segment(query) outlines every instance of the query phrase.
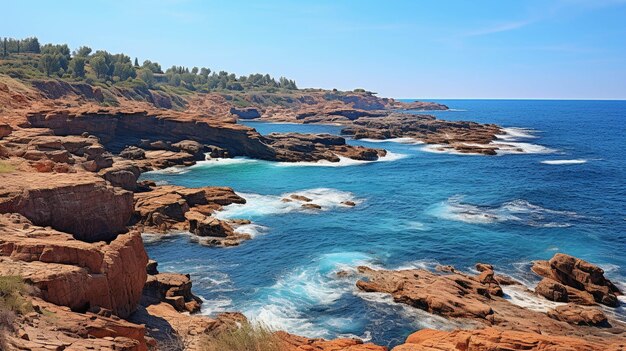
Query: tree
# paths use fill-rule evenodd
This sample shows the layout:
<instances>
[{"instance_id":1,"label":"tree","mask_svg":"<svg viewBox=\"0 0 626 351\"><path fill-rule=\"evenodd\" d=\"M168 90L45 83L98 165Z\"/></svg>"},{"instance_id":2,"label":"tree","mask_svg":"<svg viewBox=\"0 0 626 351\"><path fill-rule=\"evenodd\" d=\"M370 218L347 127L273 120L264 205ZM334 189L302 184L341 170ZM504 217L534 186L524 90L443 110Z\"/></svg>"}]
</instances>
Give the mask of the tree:
<instances>
[{"instance_id":1,"label":"tree","mask_svg":"<svg viewBox=\"0 0 626 351\"><path fill-rule=\"evenodd\" d=\"M97 78L102 78L106 76L109 70L109 67L103 55L97 55L99 56L92 57L90 60L90 64L96 74Z\"/></svg>"},{"instance_id":2,"label":"tree","mask_svg":"<svg viewBox=\"0 0 626 351\"><path fill-rule=\"evenodd\" d=\"M136 77L136 73L135 69L131 64L130 62L117 62L114 64L114 68L113 75L119 77L121 81L127 80L129 78L134 78Z\"/></svg>"},{"instance_id":3,"label":"tree","mask_svg":"<svg viewBox=\"0 0 626 351\"><path fill-rule=\"evenodd\" d=\"M42 68L44 73L48 76L53 75L51 74L56 73L61 69L60 62L61 56L57 53L52 54L48 53L42 55L40 59L40 64Z\"/></svg>"},{"instance_id":4,"label":"tree","mask_svg":"<svg viewBox=\"0 0 626 351\"><path fill-rule=\"evenodd\" d=\"M71 60L69 65L72 70L74 78L75 77L85 78L85 66L86 60L85 58L81 56L76 56L78 57L75 57Z\"/></svg>"},{"instance_id":5,"label":"tree","mask_svg":"<svg viewBox=\"0 0 626 351\"><path fill-rule=\"evenodd\" d=\"M155 82L154 75L154 73L149 69L145 68L138 70L138 78L140 79L146 83L148 87L153 87Z\"/></svg>"},{"instance_id":6,"label":"tree","mask_svg":"<svg viewBox=\"0 0 626 351\"><path fill-rule=\"evenodd\" d=\"M139 67L139 63L137 57L136 57L134 61L134 65L135 67Z\"/></svg>"},{"instance_id":7,"label":"tree","mask_svg":"<svg viewBox=\"0 0 626 351\"><path fill-rule=\"evenodd\" d=\"M82 46L80 47L74 51L74 56L81 57L88 57L92 50L90 47L84 46Z\"/></svg>"}]
</instances>

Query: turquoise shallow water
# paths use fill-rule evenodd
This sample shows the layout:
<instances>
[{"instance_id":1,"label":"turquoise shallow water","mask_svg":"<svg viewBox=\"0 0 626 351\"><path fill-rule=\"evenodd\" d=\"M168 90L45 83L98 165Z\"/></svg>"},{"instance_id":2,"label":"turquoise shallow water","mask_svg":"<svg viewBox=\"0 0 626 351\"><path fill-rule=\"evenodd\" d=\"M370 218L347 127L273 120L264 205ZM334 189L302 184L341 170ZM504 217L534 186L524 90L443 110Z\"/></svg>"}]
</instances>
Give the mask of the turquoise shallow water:
<instances>
[{"instance_id":1,"label":"turquoise shallow water","mask_svg":"<svg viewBox=\"0 0 626 351\"><path fill-rule=\"evenodd\" d=\"M231 186L249 200L247 205L230 207L220 216L252 219L256 225L244 228L257 236L238 247L225 249L200 246L184 235L146 242L149 255L158 261L161 271L190 272L194 280L194 291L205 299L204 312L209 314L227 310L241 310L249 317L274 327L313 337L359 336L384 345L395 345L416 329L426 327L449 328L455 326L445 320L395 304L382 295L360 293L354 288L355 277L340 278L334 273L364 264L388 268L411 267L432 267L437 264L450 264L468 272L476 262L491 262L498 270L512 275L532 286L537 278L528 273L531 260L549 258L557 252L565 252L601 265L612 279L623 285L626 281L626 156L626 101L551 101L443 100L453 111L431 112L444 120L470 120L526 129L513 131L517 146L536 153L503 155L494 157L445 154L424 151L424 146L389 142L348 141L353 144L382 147L394 153L389 161L348 165L339 167L288 165L251 160L220 161L201 164L177 173L147 173L144 178L192 187L211 185ZM250 123L262 133L291 131L339 133L339 126ZM306 212L294 205L281 202L281 194L304 193L325 208L320 212ZM345 199L358 202L355 208L340 205ZM535 305L536 301L527 299L523 303Z\"/></svg>"}]
</instances>

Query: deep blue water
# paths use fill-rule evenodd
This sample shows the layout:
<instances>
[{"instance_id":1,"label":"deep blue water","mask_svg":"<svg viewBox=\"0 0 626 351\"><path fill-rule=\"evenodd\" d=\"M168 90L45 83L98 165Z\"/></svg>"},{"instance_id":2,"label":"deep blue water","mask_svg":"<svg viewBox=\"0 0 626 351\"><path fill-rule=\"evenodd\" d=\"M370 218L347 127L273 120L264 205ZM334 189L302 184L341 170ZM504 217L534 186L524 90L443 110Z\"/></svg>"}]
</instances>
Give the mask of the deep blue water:
<instances>
[{"instance_id":1,"label":"deep blue water","mask_svg":"<svg viewBox=\"0 0 626 351\"><path fill-rule=\"evenodd\" d=\"M382 147L405 157L396 160L337 167L288 166L252 160L220 161L199 165L177 174L151 173L143 177L191 187L211 185L229 185L250 200L248 205L227 209L223 216L250 218L263 228L247 228L259 232L255 238L235 248L210 248L199 245L186 236L173 236L147 244L148 255L159 261L160 271L190 272L194 280L194 291L207 300L203 307L206 314L226 310L238 310L273 327L313 337L334 337L340 335L356 335L384 345L394 345L403 340L409 333L426 326L445 328L452 325L428 314L394 304L382 296L359 293L353 285L357 277L338 278L335 273L365 264L388 268L409 267L431 267L437 263L453 265L468 272L476 262L485 262L532 285L536 280L528 271L531 260L551 258L557 251L572 254L603 266L610 278L624 285L626 270L626 101L551 101L443 100L453 111L431 112L442 119L475 121L529 129L521 132L535 136L514 141L534 144L528 149L552 153L514 154L490 157L424 152L423 146L388 142L348 141L353 144ZM262 133L291 131L339 133L339 126L271 124L249 122ZM280 202L282 194L302 191L323 206L326 211L305 213L292 204ZM545 164L540 161L577 160L575 164ZM345 199L354 199L359 204L353 208L339 205Z\"/></svg>"}]
</instances>

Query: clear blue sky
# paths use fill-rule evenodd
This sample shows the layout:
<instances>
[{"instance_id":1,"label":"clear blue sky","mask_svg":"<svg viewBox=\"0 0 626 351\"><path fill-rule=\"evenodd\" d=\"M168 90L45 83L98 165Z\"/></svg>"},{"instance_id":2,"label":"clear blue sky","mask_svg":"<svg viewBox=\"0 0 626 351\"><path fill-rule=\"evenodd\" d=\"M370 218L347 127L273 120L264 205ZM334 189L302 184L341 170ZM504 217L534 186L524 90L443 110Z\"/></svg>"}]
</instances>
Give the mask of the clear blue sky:
<instances>
[{"instance_id":1,"label":"clear blue sky","mask_svg":"<svg viewBox=\"0 0 626 351\"><path fill-rule=\"evenodd\" d=\"M123 52L142 61L147 58L158 61L166 68L172 65L201 66L243 74L259 72L296 79L300 87L315 87L349 89L360 87L379 92L381 96L427 98L587 98L626 99L626 0L577 0L417 1L316 0L270 1L133 0L121 1L88 0L52 1L4 0L0 6L0 36L22 37L37 36L41 42L67 43L73 48L84 45L113 52Z\"/></svg>"}]
</instances>

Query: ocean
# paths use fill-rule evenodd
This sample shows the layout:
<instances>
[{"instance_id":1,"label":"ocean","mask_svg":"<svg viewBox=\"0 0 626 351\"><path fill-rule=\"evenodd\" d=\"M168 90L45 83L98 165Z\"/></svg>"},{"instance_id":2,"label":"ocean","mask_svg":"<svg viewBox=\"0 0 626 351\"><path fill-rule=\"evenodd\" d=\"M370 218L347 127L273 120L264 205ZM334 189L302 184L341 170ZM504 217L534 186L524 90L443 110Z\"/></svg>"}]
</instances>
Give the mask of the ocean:
<instances>
[{"instance_id":1,"label":"ocean","mask_svg":"<svg viewBox=\"0 0 626 351\"><path fill-rule=\"evenodd\" d=\"M218 215L224 218L248 218L255 223L241 228L255 237L234 248L214 248L198 245L190 235L180 234L163 237L145 235L147 254L158 261L160 270L192 274L194 292L205 300L202 313L211 315L223 311L241 311L249 318L272 328L311 337L355 336L383 345L398 345L413 331L423 328L450 329L461 325L394 302L386 295L359 292L354 285L358 275L337 276L338 271L354 272L359 264L382 268L432 268L441 263L471 273L476 262L491 263L499 273L511 275L531 287L539 281L529 270L533 260L548 259L560 251L598 264L623 290L626 284L626 101L474 100L436 100L449 106L452 110L421 112L449 120L466 120L499 124L509 131L501 137L516 147L497 156L461 155L437 152L431 147L402 140L383 142L347 140L351 144L389 149L391 155L378 162L343 161L338 164L287 164L245 159L207 161L188 168L145 173L142 178L184 186L231 186L249 202L245 205L231 205ZM278 132L339 133L341 127L324 125L276 124L245 122L262 133ZM531 295L511 289L504 291L513 302L539 309L551 306ZM320 211L306 210L280 199L292 193L305 195L324 208ZM626 319L626 311L623 307L614 311L619 319ZM343 201L355 201L356 207L343 206Z\"/></svg>"}]
</instances>

